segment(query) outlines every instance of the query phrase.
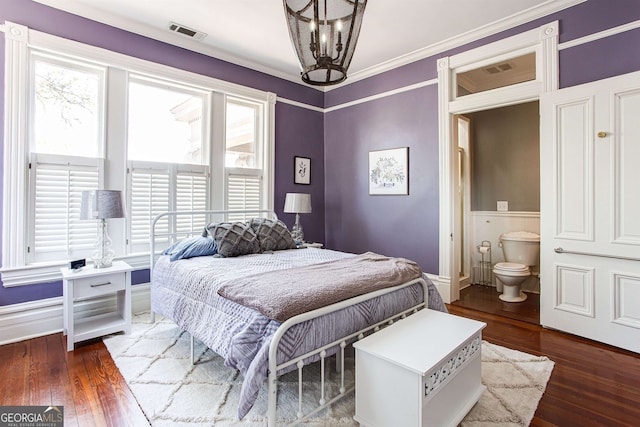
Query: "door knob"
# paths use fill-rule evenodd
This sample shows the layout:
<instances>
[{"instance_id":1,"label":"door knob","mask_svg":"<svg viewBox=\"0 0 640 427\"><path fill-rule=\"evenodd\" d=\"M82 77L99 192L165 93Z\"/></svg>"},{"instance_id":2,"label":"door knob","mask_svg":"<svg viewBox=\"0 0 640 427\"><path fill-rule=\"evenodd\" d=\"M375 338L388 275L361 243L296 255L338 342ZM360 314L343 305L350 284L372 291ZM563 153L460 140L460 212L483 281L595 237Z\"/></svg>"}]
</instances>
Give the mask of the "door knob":
<instances>
[{"instance_id":1,"label":"door knob","mask_svg":"<svg viewBox=\"0 0 640 427\"><path fill-rule=\"evenodd\" d=\"M599 132L598 132L597 136L600 138L605 138L607 136L607 132L601 131Z\"/></svg>"}]
</instances>

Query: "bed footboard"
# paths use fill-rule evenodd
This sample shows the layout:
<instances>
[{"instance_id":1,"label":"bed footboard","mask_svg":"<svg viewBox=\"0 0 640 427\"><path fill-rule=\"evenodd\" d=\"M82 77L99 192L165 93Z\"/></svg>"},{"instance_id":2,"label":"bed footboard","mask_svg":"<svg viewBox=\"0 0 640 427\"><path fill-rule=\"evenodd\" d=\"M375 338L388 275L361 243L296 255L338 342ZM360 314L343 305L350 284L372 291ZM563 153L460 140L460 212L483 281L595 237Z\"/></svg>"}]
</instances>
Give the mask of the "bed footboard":
<instances>
[{"instance_id":1,"label":"bed footboard","mask_svg":"<svg viewBox=\"0 0 640 427\"><path fill-rule=\"evenodd\" d=\"M293 365L297 366L298 374L298 405L297 420L290 425L296 425L351 393L356 387L345 388L344 355L346 346L370 333L377 331L381 328L420 310L428 306L428 287L426 282L422 277L395 287L384 289L347 300L293 317L282 324L275 333L270 344L269 354L268 391L268 427L276 427L276 421L278 384L278 372ZM326 344L321 347L277 365L277 352L280 341L287 331L293 326L344 308L419 283L423 288L424 300L418 304L383 320L339 339ZM317 407L306 414L302 412L302 384L303 370L306 360L314 356L319 356L319 360L321 372L320 386L321 394ZM337 370L340 374L341 382L339 393L333 396L326 396L325 375L325 363L328 350L339 346L337 357Z\"/></svg>"}]
</instances>

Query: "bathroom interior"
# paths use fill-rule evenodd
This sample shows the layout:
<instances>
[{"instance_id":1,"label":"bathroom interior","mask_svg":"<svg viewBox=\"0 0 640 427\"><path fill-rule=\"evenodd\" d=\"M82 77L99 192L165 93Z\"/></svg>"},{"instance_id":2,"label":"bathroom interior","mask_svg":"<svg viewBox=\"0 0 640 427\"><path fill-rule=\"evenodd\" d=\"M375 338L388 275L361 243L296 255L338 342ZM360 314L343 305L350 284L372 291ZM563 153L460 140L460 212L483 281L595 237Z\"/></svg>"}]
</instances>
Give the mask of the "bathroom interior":
<instances>
[{"instance_id":1,"label":"bathroom interior","mask_svg":"<svg viewBox=\"0 0 640 427\"><path fill-rule=\"evenodd\" d=\"M539 103L535 101L526 103L464 114L455 118L459 145L459 170L460 224L463 231L457 244L461 251L460 298L455 304L539 325L539 296L540 292L539 269L540 199ZM509 259L505 259L504 246Z\"/></svg>"}]
</instances>

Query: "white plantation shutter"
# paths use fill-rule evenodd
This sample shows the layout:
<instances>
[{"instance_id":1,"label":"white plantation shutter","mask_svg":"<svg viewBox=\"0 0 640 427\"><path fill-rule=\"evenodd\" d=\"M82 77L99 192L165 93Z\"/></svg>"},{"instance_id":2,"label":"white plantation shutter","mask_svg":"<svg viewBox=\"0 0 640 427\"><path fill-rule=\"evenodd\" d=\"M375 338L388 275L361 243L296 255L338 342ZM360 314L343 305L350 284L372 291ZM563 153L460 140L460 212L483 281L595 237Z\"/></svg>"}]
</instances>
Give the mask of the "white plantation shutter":
<instances>
[{"instance_id":1,"label":"white plantation shutter","mask_svg":"<svg viewBox=\"0 0 640 427\"><path fill-rule=\"evenodd\" d=\"M31 164L32 223L33 225L29 248L29 257L31 262L44 262L84 257L90 254L97 240L97 222L92 220L79 220L81 195L83 190L95 190L100 188L102 165L102 159L77 158L69 156L39 155L33 154Z\"/></svg>"},{"instance_id":2,"label":"white plantation shutter","mask_svg":"<svg viewBox=\"0 0 640 427\"><path fill-rule=\"evenodd\" d=\"M208 174L208 167L199 165L184 165L144 162L130 162L130 169L130 249L130 253L148 252L151 222L158 214L169 211L201 210L207 210L209 189ZM195 234L201 234L206 222L205 215L196 215L192 224L191 217L181 216L176 223L173 218L166 217L161 219L156 226L156 244L158 250L162 250L172 242L168 235L173 235L178 239Z\"/></svg>"},{"instance_id":3,"label":"white plantation shutter","mask_svg":"<svg viewBox=\"0 0 640 427\"><path fill-rule=\"evenodd\" d=\"M176 211L203 211L208 209L208 178L205 170L199 173L195 172L178 172L176 180ZM189 235L199 234L203 231L206 224L206 219L205 215L194 215L193 218L190 216L178 216L176 219L176 230L178 237Z\"/></svg>"},{"instance_id":4,"label":"white plantation shutter","mask_svg":"<svg viewBox=\"0 0 640 427\"><path fill-rule=\"evenodd\" d=\"M149 252L150 225L153 218L159 214L170 210L170 176L169 171L143 168L130 168L130 200L129 204L130 214L129 230L130 236L130 252ZM156 233L169 234L169 224L165 217L156 225ZM168 243L168 238L164 237L155 239L159 245Z\"/></svg>"},{"instance_id":5,"label":"white plantation shutter","mask_svg":"<svg viewBox=\"0 0 640 427\"><path fill-rule=\"evenodd\" d=\"M227 210L259 210L262 206L262 171L257 171L253 174L248 174L236 173L227 171ZM243 215L239 214L235 214L228 217L228 221L242 221L260 215L254 214Z\"/></svg>"}]
</instances>

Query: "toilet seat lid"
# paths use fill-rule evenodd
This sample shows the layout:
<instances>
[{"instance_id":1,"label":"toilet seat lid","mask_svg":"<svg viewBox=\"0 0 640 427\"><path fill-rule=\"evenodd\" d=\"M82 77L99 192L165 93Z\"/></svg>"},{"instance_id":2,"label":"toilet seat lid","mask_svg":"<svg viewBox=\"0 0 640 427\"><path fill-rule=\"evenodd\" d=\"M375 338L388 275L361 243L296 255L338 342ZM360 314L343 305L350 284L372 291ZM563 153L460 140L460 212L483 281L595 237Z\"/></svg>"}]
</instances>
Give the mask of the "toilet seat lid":
<instances>
[{"instance_id":1,"label":"toilet seat lid","mask_svg":"<svg viewBox=\"0 0 640 427\"><path fill-rule=\"evenodd\" d=\"M529 270L529 267L526 265L518 263L506 262L499 262L501 263L497 263L494 267L495 268L507 271L524 271Z\"/></svg>"},{"instance_id":2,"label":"toilet seat lid","mask_svg":"<svg viewBox=\"0 0 640 427\"><path fill-rule=\"evenodd\" d=\"M500 240L508 240L528 242L540 242L540 235L535 233L524 231L518 231L516 232L511 232L505 233L500 236Z\"/></svg>"}]
</instances>

